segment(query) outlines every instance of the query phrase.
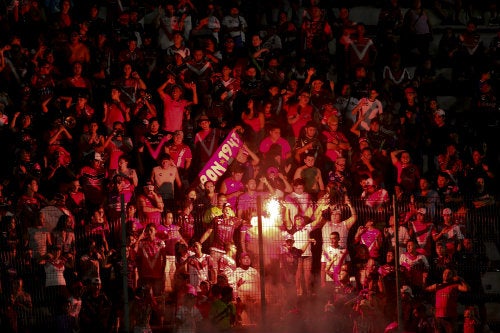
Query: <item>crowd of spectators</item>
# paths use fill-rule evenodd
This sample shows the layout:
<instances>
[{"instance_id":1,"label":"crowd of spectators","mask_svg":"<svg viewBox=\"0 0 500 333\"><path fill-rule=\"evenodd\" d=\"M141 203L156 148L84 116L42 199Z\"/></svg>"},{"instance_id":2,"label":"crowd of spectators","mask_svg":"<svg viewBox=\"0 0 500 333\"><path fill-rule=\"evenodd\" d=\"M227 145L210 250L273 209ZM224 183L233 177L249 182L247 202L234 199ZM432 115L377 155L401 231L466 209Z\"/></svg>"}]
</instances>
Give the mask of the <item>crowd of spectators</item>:
<instances>
[{"instance_id":1,"label":"crowd of spectators","mask_svg":"<svg viewBox=\"0 0 500 333\"><path fill-rule=\"evenodd\" d=\"M482 332L487 321L480 276L490 265L480 238L498 236L495 217L499 146L495 134L500 122L497 94L500 34L485 46L476 27L483 23L471 13L483 10L492 25L500 19L495 0L483 6L466 1L377 1L380 8L377 27L350 19L349 1L341 1L332 9L327 1L208 1L186 0L158 1L62 1L16 0L0 4L0 134L3 147L0 182L1 245L0 328L15 332L118 332L125 328L122 280L127 281L131 327L136 332L150 332L152 327L175 327L177 332L226 331L237 326L253 327L261 323L261 275L264 271L269 323L298 333L320 324L334 332L382 332L397 320L396 299L401 293L404 329L409 332L457 332L459 321L465 332ZM223 177L201 183L197 176L229 133L234 130L244 142ZM459 28L444 31L436 54L429 51L434 34L429 13ZM445 91L447 95L467 96L471 102L457 111L440 108L438 94ZM263 201L263 254L259 249L257 225L258 197ZM450 68L453 80L444 82L437 74L438 68ZM397 260L401 266L401 291L395 285ZM467 310L458 312L459 299Z\"/></svg>"}]
</instances>

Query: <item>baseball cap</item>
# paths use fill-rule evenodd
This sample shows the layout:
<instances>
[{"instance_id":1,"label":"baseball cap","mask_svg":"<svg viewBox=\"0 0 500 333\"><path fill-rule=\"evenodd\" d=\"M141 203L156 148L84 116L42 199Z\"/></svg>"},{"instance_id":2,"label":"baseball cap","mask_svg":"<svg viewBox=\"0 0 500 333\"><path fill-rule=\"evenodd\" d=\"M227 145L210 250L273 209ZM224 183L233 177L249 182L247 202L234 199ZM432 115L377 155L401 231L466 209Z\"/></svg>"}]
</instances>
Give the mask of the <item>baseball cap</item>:
<instances>
[{"instance_id":1,"label":"baseball cap","mask_svg":"<svg viewBox=\"0 0 500 333\"><path fill-rule=\"evenodd\" d=\"M444 210L443 208L442 215L451 215L452 213L451 209L449 208L445 208Z\"/></svg>"},{"instance_id":2,"label":"baseball cap","mask_svg":"<svg viewBox=\"0 0 500 333\"><path fill-rule=\"evenodd\" d=\"M174 132L174 136L183 135L184 134L182 130L177 130Z\"/></svg>"},{"instance_id":3,"label":"baseball cap","mask_svg":"<svg viewBox=\"0 0 500 333\"><path fill-rule=\"evenodd\" d=\"M294 241L293 235L289 234L287 234L285 238L286 241Z\"/></svg>"},{"instance_id":4,"label":"baseball cap","mask_svg":"<svg viewBox=\"0 0 500 333\"><path fill-rule=\"evenodd\" d=\"M230 203L227 202L223 204L223 208L229 207L230 209L232 207Z\"/></svg>"},{"instance_id":5,"label":"baseball cap","mask_svg":"<svg viewBox=\"0 0 500 333\"><path fill-rule=\"evenodd\" d=\"M426 208L419 208L417 211L417 213L424 215L426 214Z\"/></svg>"}]
</instances>

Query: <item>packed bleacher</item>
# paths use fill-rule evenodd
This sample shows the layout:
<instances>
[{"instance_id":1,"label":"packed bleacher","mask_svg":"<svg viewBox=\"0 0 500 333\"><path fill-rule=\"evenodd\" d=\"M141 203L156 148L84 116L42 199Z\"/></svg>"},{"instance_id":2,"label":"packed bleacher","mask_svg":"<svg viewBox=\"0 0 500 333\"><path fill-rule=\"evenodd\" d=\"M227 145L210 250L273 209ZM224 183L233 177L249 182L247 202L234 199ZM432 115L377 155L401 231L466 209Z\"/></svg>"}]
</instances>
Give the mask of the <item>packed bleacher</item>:
<instances>
[{"instance_id":1,"label":"packed bleacher","mask_svg":"<svg viewBox=\"0 0 500 333\"><path fill-rule=\"evenodd\" d=\"M500 106L497 101L500 78L500 9L496 0L483 2L431 0L344 1L298 0L273 1L129 0L84 1L74 0L17 0L0 2L0 135L5 157L0 165L0 330L7 332L326 332L493 332L500 327L500 318L493 309L500 303L498 194Z\"/></svg>"}]
</instances>

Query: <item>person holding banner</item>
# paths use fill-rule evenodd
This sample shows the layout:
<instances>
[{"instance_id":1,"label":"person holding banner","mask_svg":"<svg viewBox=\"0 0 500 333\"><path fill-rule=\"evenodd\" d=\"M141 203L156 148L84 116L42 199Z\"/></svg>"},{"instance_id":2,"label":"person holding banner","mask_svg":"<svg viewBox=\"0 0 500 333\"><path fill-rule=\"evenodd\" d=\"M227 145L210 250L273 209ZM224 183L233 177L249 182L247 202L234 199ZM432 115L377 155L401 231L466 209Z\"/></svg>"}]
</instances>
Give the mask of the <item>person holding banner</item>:
<instances>
[{"instance_id":1,"label":"person holding banner","mask_svg":"<svg viewBox=\"0 0 500 333\"><path fill-rule=\"evenodd\" d=\"M194 153L193 155L195 159L193 163L193 172L197 172L201 170L205 164L209 161L211 157L217 149L222 139L222 134L219 129L215 129L210 127L210 120L207 115L202 114L198 119L198 124L201 129L200 131L196 133L194 143Z\"/></svg>"}]
</instances>

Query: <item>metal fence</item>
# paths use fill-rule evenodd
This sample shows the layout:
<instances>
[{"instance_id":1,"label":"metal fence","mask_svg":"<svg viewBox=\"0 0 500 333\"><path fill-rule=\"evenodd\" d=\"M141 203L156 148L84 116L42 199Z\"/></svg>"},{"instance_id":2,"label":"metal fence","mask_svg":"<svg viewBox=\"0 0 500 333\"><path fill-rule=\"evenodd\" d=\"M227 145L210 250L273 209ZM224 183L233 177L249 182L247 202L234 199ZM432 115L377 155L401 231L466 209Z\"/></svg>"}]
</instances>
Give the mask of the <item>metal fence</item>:
<instances>
[{"instance_id":1,"label":"metal fence","mask_svg":"<svg viewBox=\"0 0 500 333\"><path fill-rule=\"evenodd\" d=\"M252 318L239 328L254 332L263 323L274 331L298 331L306 323L317 325L331 323L328 318L330 299L320 287L321 265L321 246L324 241L321 236L321 231L313 231L310 236L316 241L312 244L311 278L312 294L307 297L296 298L295 278L291 283L284 283L280 265L280 248L286 239L279 225L283 220L279 215L271 225L261 220L262 229L254 228L255 239L258 243L260 231L262 256L252 258L262 283L254 285L259 289L239 294L246 295L246 311ZM7 329L16 327L18 331L35 332L54 332L56 315L61 313L56 306L58 296L68 297L67 289L63 292L56 288L48 288L44 286L45 276L44 266L39 264L33 257L32 251L19 252L15 249L5 249L0 253L1 267L1 280L0 327ZM486 305L487 318L490 328L498 328L500 321L496 310L500 305L500 256L497 249L500 244L499 207L495 204L480 208L464 205L454 206L454 221L466 236L472 239L474 243L489 260L483 272L482 286L484 292L480 295L474 295L473 301L478 304ZM123 290L122 286L120 258L122 223L121 219L110 221L105 233L108 245L107 251L114 250L100 273L104 290L113 302L112 331L124 331ZM353 204L358 217L354 226L350 229L347 247L353 256L354 235L358 227L370 219L374 220L377 228L382 231L386 227L390 217L395 212L400 221L404 220L406 214L411 208L408 203L403 204L397 203L395 211L389 204L376 209L366 206L365 202L355 200ZM79 279L79 261L82 255L87 254L89 246L97 236L86 228L82 227L76 229L76 250L74 264L67 267L64 274L69 286L72 281ZM153 314L152 324L155 331L170 331L174 329L175 321L176 298L164 295L158 298L161 313ZM13 282L18 276L24 279L24 288L31 296L32 308L22 308L14 304L11 295ZM203 222L204 208L195 206L193 213L195 224L195 239L199 239L205 228ZM441 212L444 207L437 206L430 210L427 219L437 225L441 224ZM342 220L350 216L350 209L344 204L339 204ZM268 218L271 213L264 205L261 212ZM278 205L277 212L281 213L286 209L285 205ZM241 243L239 239L240 235L237 231L236 244ZM352 303L359 302L360 298L354 297ZM256 209L247 214L252 215L257 213ZM142 220L141 224L146 225L149 221ZM177 214L174 205L171 209ZM133 298L133 292L128 297ZM466 300L464 304L471 303Z\"/></svg>"}]
</instances>

